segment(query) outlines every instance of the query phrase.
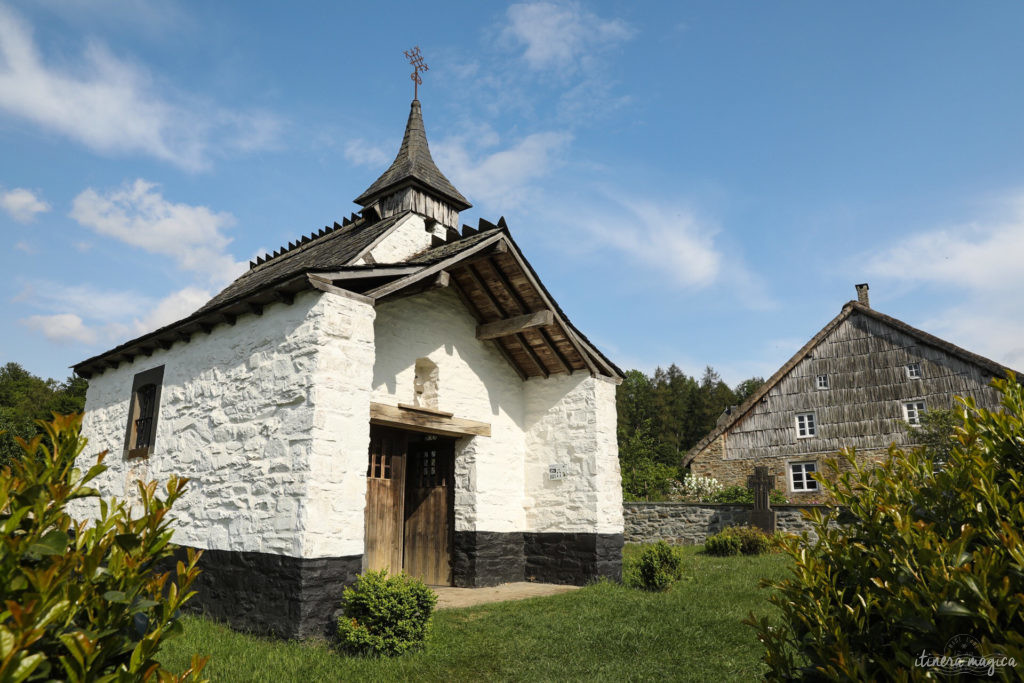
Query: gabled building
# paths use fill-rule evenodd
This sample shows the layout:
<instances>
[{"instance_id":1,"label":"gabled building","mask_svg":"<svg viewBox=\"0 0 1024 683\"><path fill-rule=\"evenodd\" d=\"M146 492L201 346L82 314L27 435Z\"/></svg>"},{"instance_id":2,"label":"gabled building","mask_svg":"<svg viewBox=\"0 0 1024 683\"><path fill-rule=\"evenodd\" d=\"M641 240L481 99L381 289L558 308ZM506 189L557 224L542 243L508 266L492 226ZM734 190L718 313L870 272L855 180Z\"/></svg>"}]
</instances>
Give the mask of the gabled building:
<instances>
[{"instance_id":1,"label":"gabled building","mask_svg":"<svg viewBox=\"0 0 1024 683\"><path fill-rule=\"evenodd\" d=\"M90 379L83 430L92 451L110 449L102 492L131 497L134 481L182 475L192 479L176 510L175 542L204 550L197 602L207 612L239 627L291 636L323 631L345 588L363 569L403 570L436 585L480 586L524 579L575 584L620 575L623 520L616 438L615 390L622 373L568 320L514 241L504 220L459 230L459 213L471 205L436 167L429 152L419 101L414 101L395 163L357 199L361 212L252 262L251 268L194 314L75 365L75 372Z\"/></svg>"},{"instance_id":2,"label":"gabled building","mask_svg":"<svg viewBox=\"0 0 1024 683\"><path fill-rule=\"evenodd\" d=\"M890 444L913 446L908 427L920 424L920 416L929 409L954 409L954 396L973 397L979 405L991 409L999 406L999 394L988 385L994 377L1004 377L1009 369L870 308L867 284L857 285L858 301L849 301L835 317L741 405L730 409L711 432L686 454L684 462L694 474L714 477L724 485L745 485L755 466L769 466L775 477L775 488L795 502L823 496L812 475L822 471L822 461L846 447L856 448L860 459L875 461L885 458Z\"/></svg>"}]
</instances>

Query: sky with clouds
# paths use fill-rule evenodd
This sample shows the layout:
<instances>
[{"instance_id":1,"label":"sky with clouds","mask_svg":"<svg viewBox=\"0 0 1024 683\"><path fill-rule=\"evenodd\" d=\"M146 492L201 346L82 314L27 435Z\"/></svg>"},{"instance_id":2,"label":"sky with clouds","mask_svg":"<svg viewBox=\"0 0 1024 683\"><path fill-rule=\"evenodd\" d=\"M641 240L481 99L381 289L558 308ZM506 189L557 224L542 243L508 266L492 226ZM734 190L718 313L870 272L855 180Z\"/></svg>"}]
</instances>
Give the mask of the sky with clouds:
<instances>
[{"instance_id":1,"label":"sky with clouds","mask_svg":"<svg viewBox=\"0 0 1024 683\"><path fill-rule=\"evenodd\" d=\"M166 0L0 0L0 262L1 362L18 361L37 374L63 379L71 364L191 313L247 267L247 261L358 210L352 202L387 166L398 149L413 90L403 50L418 44L429 67L419 93L435 162L475 206L461 215L465 223L504 216L527 257L573 321L621 367L646 370L675 363L694 375L710 363L732 384L753 375L768 376L855 296L853 284L868 281L873 307L1010 366L1024 368L1024 110L1022 4L586 2L453 3L189 3Z\"/></svg>"}]
</instances>

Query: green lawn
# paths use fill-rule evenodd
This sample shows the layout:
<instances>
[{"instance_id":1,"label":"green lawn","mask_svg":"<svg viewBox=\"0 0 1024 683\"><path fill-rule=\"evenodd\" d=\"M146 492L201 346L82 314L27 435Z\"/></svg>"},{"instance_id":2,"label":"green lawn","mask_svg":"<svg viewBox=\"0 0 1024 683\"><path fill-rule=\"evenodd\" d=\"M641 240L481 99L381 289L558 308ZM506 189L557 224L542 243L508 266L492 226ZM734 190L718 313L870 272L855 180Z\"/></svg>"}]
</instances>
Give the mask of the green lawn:
<instances>
[{"instance_id":1,"label":"green lawn","mask_svg":"<svg viewBox=\"0 0 1024 683\"><path fill-rule=\"evenodd\" d=\"M783 576L789 561L784 555L718 558L698 554L699 548L685 548L686 578L665 593L651 594L610 583L593 584L581 590L556 596L437 612L426 650L387 661L345 657L320 642L287 642L239 634L219 624L198 618L185 619L185 635L166 644L161 659L175 672L184 669L192 652L213 655L204 672L212 681L286 681L389 680L671 680L698 681L751 680L762 676L761 650L752 630L739 622L750 611L767 612L766 591L758 588L758 578ZM639 546L627 546L627 561L639 551Z\"/></svg>"}]
</instances>

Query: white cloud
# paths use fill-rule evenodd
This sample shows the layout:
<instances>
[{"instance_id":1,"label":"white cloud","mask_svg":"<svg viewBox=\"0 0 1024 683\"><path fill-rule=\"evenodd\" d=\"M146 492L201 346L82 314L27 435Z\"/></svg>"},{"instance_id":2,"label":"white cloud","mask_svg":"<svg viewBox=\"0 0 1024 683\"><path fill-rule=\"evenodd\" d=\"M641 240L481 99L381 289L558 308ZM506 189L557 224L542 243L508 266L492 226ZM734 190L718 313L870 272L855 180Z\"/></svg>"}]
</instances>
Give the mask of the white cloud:
<instances>
[{"instance_id":1,"label":"white cloud","mask_svg":"<svg viewBox=\"0 0 1024 683\"><path fill-rule=\"evenodd\" d=\"M20 240L14 244L14 248L18 250L28 254L32 254L37 253L37 250L28 242L24 240Z\"/></svg>"},{"instance_id":2,"label":"white cloud","mask_svg":"<svg viewBox=\"0 0 1024 683\"><path fill-rule=\"evenodd\" d=\"M213 293L198 287L190 286L158 299L132 292L98 289L88 285L67 286L48 281L38 281L24 288L15 300L28 301L37 308L48 311L46 315L35 315L22 319L21 323L42 333L51 341L91 343L103 342L107 344L119 343L152 331L188 316L209 300Z\"/></svg>"},{"instance_id":3,"label":"white cloud","mask_svg":"<svg viewBox=\"0 0 1024 683\"><path fill-rule=\"evenodd\" d=\"M660 205L652 202L634 202L624 206L629 215L591 219L586 226L597 238L597 243L620 251L642 265L664 271L678 286L699 288L709 286L718 280L723 269L723 256L715 246L714 237L718 230L715 226L699 221L693 213L686 209Z\"/></svg>"},{"instance_id":4,"label":"white cloud","mask_svg":"<svg viewBox=\"0 0 1024 683\"><path fill-rule=\"evenodd\" d=\"M535 2L511 5L507 11L508 26L504 29L504 36L523 48L523 57L529 67L535 70L552 70L568 73L576 71L581 65L585 65L592 54L609 48L632 37L636 31L620 19L604 19L588 11L578 3Z\"/></svg>"},{"instance_id":5,"label":"white cloud","mask_svg":"<svg viewBox=\"0 0 1024 683\"><path fill-rule=\"evenodd\" d=\"M346 143L344 150L344 155L346 159L359 166L366 166L372 168L378 168L382 170L393 160L387 151L362 139L352 139Z\"/></svg>"},{"instance_id":6,"label":"white cloud","mask_svg":"<svg viewBox=\"0 0 1024 683\"><path fill-rule=\"evenodd\" d=\"M920 232L863 258L870 275L924 287L935 302L942 302L938 312L922 323L921 327L950 341L1009 365L1024 366L1024 309L1024 270L1020 263L1020 256L1024 251L1024 195L999 207L1002 216L995 219Z\"/></svg>"},{"instance_id":7,"label":"white cloud","mask_svg":"<svg viewBox=\"0 0 1024 683\"><path fill-rule=\"evenodd\" d=\"M87 327L79 316L74 314L55 314L53 315L36 315L22 320L23 324L32 329L39 331L50 340L60 343L77 342L92 344L98 339L95 331Z\"/></svg>"},{"instance_id":8,"label":"white cloud","mask_svg":"<svg viewBox=\"0 0 1024 683\"><path fill-rule=\"evenodd\" d=\"M542 132L529 135L509 147L495 151L478 149L482 145L487 147L497 144L499 138L492 132L488 135L470 137L449 138L436 145L435 156L438 165L452 181L471 201L489 203L496 206L511 207L521 204L536 190L535 182L548 175L560 165L565 151L573 137L567 132Z\"/></svg>"},{"instance_id":9,"label":"white cloud","mask_svg":"<svg viewBox=\"0 0 1024 683\"><path fill-rule=\"evenodd\" d=\"M274 117L266 114L229 111L180 97L176 103L166 98L167 87L157 88L146 69L114 56L102 43L92 42L86 47L74 68L58 68L45 63L38 50L29 27L12 11L0 5L0 110L61 134L102 153L143 153L189 169L206 167L215 139L219 148L247 150L268 145L278 126Z\"/></svg>"},{"instance_id":10,"label":"white cloud","mask_svg":"<svg viewBox=\"0 0 1024 683\"><path fill-rule=\"evenodd\" d=\"M206 207L166 201L153 183L138 178L134 183L102 195L90 187L81 193L73 201L71 217L102 235L109 236L153 254L170 257L180 269L197 273L206 281L215 284L224 284L243 272L246 264L237 262L226 250L231 240L222 231L236 222L230 213L216 213Z\"/></svg>"},{"instance_id":11,"label":"white cloud","mask_svg":"<svg viewBox=\"0 0 1024 683\"><path fill-rule=\"evenodd\" d=\"M46 212L51 209L50 205L36 196L32 191L22 188L16 188L0 194L0 207L6 211L17 221L24 223L31 222L37 214Z\"/></svg>"}]
</instances>

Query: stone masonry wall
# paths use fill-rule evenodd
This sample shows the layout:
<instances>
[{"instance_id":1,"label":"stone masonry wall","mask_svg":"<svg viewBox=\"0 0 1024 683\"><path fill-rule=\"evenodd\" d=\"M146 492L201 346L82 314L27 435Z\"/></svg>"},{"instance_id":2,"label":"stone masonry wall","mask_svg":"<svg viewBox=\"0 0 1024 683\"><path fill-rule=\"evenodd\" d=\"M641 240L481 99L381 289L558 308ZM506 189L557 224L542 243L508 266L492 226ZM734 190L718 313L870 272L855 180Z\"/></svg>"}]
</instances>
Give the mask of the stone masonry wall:
<instances>
[{"instance_id":1,"label":"stone masonry wall","mask_svg":"<svg viewBox=\"0 0 1024 683\"><path fill-rule=\"evenodd\" d=\"M748 524L752 505L732 504L700 504L665 502L626 502L624 506L625 526L624 539L626 543L652 543L662 540L673 544L688 545L703 544L708 536L715 534L728 526ZM807 530L812 539L818 538L805 518L802 511L817 508L827 511L829 506L780 505L771 507L776 513L777 530L797 534Z\"/></svg>"},{"instance_id":2,"label":"stone masonry wall","mask_svg":"<svg viewBox=\"0 0 1024 683\"><path fill-rule=\"evenodd\" d=\"M219 325L209 334L194 334L188 343L181 342L93 377L89 383L83 433L89 440L86 457L107 448L109 469L96 483L102 494L132 498L135 479L166 481L172 473L190 478L187 492L175 506L175 542L199 548L279 554L295 557L348 556L362 553L365 483L355 475L366 470L368 391L353 395L343 386L351 380L367 386L370 372L358 373L345 360L364 366L373 359L373 308L367 304L317 292L299 294L293 303L266 306L262 316L240 315L235 326ZM165 367L154 451L146 458L127 460L122 455L133 375L160 365ZM324 382L324 373L335 375L334 384Z\"/></svg>"},{"instance_id":3,"label":"stone masonry wall","mask_svg":"<svg viewBox=\"0 0 1024 683\"><path fill-rule=\"evenodd\" d=\"M532 379L524 384L526 411L526 518L528 531L618 534L622 533L621 484L616 437L615 384L595 378L584 372ZM549 466L564 467L564 478L550 479Z\"/></svg>"}]
</instances>

